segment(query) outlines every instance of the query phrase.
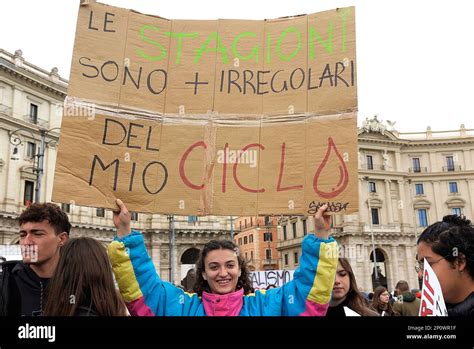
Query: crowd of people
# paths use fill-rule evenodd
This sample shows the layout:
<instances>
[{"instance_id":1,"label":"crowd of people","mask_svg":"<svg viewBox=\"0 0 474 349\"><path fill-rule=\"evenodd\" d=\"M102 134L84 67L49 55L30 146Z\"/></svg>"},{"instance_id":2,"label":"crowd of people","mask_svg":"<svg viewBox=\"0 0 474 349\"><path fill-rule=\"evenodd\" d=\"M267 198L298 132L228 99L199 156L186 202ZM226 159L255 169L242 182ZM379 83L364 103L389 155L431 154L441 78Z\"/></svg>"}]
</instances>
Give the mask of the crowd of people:
<instances>
[{"instance_id":1,"label":"crowd of people","mask_svg":"<svg viewBox=\"0 0 474 349\"><path fill-rule=\"evenodd\" d=\"M214 240L207 243L200 252L191 293L160 278L148 253L141 233L131 229L131 215L122 201L117 200L117 210L114 214L113 219L117 234L107 250L99 240L84 237L70 238L71 226L68 217L56 204L48 203L31 205L19 216L19 235L23 261L1 261L0 288L0 316L262 316L326 316L331 317L355 315L366 316L418 316L420 308L420 293L418 289L411 290L407 281L399 280L392 295L386 286L377 286L370 295L360 291L352 268L348 259L339 257L337 242L329 235L332 217L326 214L326 206L321 207L315 215L314 233L303 238L300 265L291 281L280 287L272 286L258 290L253 289L245 259L240 255L238 246L227 240ZM424 263L429 263L439 281L449 316L474 316L474 229L469 220L459 216L450 215L424 229L417 242L416 269L419 279L423 278Z\"/></svg>"}]
</instances>

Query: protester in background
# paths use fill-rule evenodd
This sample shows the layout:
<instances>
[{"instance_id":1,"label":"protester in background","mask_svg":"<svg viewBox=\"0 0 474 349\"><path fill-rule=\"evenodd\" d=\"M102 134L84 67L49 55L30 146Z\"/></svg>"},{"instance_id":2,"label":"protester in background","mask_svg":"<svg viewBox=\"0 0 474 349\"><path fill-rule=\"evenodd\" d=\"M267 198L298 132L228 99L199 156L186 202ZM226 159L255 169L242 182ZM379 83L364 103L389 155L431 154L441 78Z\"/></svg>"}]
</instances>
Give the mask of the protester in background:
<instances>
[{"instance_id":1,"label":"protester in background","mask_svg":"<svg viewBox=\"0 0 474 349\"><path fill-rule=\"evenodd\" d=\"M37 316L41 315L47 300L47 287L50 279L54 274L59 258L61 246L68 240L71 227L68 217L57 205L49 203L33 204L23 211L19 218L19 227L20 244L23 257L23 261L8 261L1 264L2 270L0 281L0 316Z\"/></svg>"},{"instance_id":2,"label":"protester in background","mask_svg":"<svg viewBox=\"0 0 474 349\"><path fill-rule=\"evenodd\" d=\"M132 315L179 316L252 316L267 315L271 316L290 315L325 315L333 286L337 262L337 245L333 237L329 238L330 216L324 215L327 205L320 208L315 216L315 226L316 236L312 234L305 237L302 244L302 254L300 260L300 268L295 272L293 280L281 287L269 290L259 290L253 293L245 261L240 254L237 246L231 241L211 241L204 246L197 264L195 294L186 293L171 284L160 279L147 252L142 234L130 230L130 214L121 200L116 201L121 211L114 213L114 223L117 229L117 237L109 247L109 255L120 290Z\"/></svg>"},{"instance_id":3,"label":"protester in background","mask_svg":"<svg viewBox=\"0 0 474 349\"><path fill-rule=\"evenodd\" d=\"M44 312L44 316L123 316L127 314L125 304L115 287L112 269L110 265L105 247L97 240L87 237L73 238L63 246L59 262L55 274L51 280L49 288L49 298Z\"/></svg>"},{"instance_id":4,"label":"protester in background","mask_svg":"<svg viewBox=\"0 0 474 349\"><path fill-rule=\"evenodd\" d=\"M390 302L390 294L387 288L383 286L379 286L374 290L374 294L371 306L371 309L375 310L380 316L395 316L399 314L394 311Z\"/></svg>"},{"instance_id":5,"label":"protester in background","mask_svg":"<svg viewBox=\"0 0 474 349\"><path fill-rule=\"evenodd\" d=\"M344 307L347 307L362 316L377 316L378 314L370 309L368 302L361 292L359 291L353 271L347 259L340 257L338 262L335 281L332 293L332 296L328 311L326 316L332 317L337 316L346 316L345 314Z\"/></svg>"},{"instance_id":6,"label":"protester in background","mask_svg":"<svg viewBox=\"0 0 474 349\"><path fill-rule=\"evenodd\" d=\"M412 289L411 291L415 296L416 298L421 299L421 293L419 289Z\"/></svg>"},{"instance_id":7,"label":"protester in background","mask_svg":"<svg viewBox=\"0 0 474 349\"><path fill-rule=\"evenodd\" d=\"M428 262L436 275L439 281L448 312L448 316L474 316L474 229L471 225L471 222L464 217L456 215L450 215L443 217L442 221L434 223L424 230L417 242L417 261L416 270L420 279L423 279L424 264L424 258Z\"/></svg>"},{"instance_id":8,"label":"protester in background","mask_svg":"<svg viewBox=\"0 0 474 349\"><path fill-rule=\"evenodd\" d=\"M372 302L374 293L373 292L369 292L371 293L368 293L368 296L369 304Z\"/></svg>"},{"instance_id":9,"label":"protester in background","mask_svg":"<svg viewBox=\"0 0 474 349\"><path fill-rule=\"evenodd\" d=\"M416 298L416 295L411 292L407 281L401 280L396 284L396 289L397 299L393 306L393 310L398 313L402 316L418 316L420 307L420 299Z\"/></svg>"}]
</instances>

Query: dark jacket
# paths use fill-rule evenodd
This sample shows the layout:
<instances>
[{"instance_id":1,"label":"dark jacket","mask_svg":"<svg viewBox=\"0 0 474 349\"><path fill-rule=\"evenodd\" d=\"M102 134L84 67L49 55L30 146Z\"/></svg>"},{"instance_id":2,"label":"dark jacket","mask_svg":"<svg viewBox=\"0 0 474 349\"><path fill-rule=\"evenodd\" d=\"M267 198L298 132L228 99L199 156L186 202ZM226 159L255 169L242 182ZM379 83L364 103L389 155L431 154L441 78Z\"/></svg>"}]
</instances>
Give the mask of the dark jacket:
<instances>
[{"instance_id":1,"label":"dark jacket","mask_svg":"<svg viewBox=\"0 0 474 349\"><path fill-rule=\"evenodd\" d=\"M98 315L95 310L93 310L90 306L88 307L82 306L78 306L77 310L76 308L75 316L98 316Z\"/></svg>"},{"instance_id":2,"label":"dark jacket","mask_svg":"<svg viewBox=\"0 0 474 349\"><path fill-rule=\"evenodd\" d=\"M21 261L10 261L2 263L0 278L0 316L37 316L41 315L47 300L47 286L50 279L38 277L32 269Z\"/></svg>"},{"instance_id":3,"label":"dark jacket","mask_svg":"<svg viewBox=\"0 0 474 349\"><path fill-rule=\"evenodd\" d=\"M402 300L395 302L393 306L393 310L397 312L402 316L418 316L420 307L420 300L414 294L410 292L402 293Z\"/></svg>"},{"instance_id":4,"label":"dark jacket","mask_svg":"<svg viewBox=\"0 0 474 349\"><path fill-rule=\"evenodd\" d=\"M472 292L465 300L460 303L456 304L446 304L447 309L448 313L448 316L455 316L474 317L474 292Z\"/></svg>"}]
</instances>

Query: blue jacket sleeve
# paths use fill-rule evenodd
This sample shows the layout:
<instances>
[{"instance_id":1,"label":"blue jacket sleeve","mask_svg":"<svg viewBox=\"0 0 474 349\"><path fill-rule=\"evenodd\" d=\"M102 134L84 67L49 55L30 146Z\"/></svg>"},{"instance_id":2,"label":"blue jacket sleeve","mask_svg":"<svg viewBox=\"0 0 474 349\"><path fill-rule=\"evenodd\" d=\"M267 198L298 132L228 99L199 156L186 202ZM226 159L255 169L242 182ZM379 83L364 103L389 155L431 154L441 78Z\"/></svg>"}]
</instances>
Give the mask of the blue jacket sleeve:
<instances>
[{"instance_id":1,"label":"blue jacket sleeve","mask_svg":"<svg viewBox=\"0 0 474 349\"><path fill-rule=\"evenodd\" d=\"M252 294L246 296L244 302L244 309L249 313L241 315L288 316L323 316L326 314L331 296L334 283L338 259L338 250L336 241L331 237L327 240L323 240L311 234L304 238L302 244L302 254L300 260L300 267L295 271L293 280L278 288L271 289L267 291L259 290Z\"/></svg>"},{"instance_id":2,"label":"blue jacket sleeve","mask_svg":"<svg viewBox=\"0 0 474 349\"><path fill-rule=\"evenodd\" d=\"M194 316L205 315L201 300L196 294L191 294L184 291L168 282L161 280L145 247L143 236L140 232L133 231L132 233L122 238L115 237L114 241L108 246L108 255L121 293L126 303L131 315L138 316Z\"/></svg>"}]
</instances>

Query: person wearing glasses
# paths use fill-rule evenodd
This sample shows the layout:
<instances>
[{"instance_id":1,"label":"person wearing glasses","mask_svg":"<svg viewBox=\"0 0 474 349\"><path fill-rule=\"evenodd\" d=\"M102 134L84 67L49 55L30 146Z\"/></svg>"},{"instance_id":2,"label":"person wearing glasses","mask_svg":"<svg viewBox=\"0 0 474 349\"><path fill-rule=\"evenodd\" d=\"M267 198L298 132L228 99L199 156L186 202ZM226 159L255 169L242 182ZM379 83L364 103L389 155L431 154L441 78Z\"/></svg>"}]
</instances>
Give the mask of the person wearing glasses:
<instances>
[{"instance_id":1,"label":"person wearing glasses","mask_svg":"<svg viewBox=\"0 0 474 349\"><path fill-rule=\"evenodd\" d=\"M449 215L444 217L442 221L434 223L424 230L417 242L417 262L415 269L418 273L420 280L423 276L424 262L425 258L435 273L439 281L442 290L449 316L465 316L474 317L474 229L471 224L471 221L462 216L453 215Z\"/></svg>"}]
</instances>

